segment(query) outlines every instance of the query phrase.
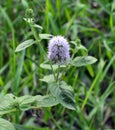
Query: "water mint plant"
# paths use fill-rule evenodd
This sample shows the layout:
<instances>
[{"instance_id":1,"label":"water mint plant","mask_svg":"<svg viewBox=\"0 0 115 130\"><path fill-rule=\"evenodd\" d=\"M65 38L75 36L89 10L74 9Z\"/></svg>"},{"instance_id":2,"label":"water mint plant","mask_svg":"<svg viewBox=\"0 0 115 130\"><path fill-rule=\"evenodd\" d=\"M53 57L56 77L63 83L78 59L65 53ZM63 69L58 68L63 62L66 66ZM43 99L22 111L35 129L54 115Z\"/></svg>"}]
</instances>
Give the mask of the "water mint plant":
<instances>
[{"instance_id":1,"label":"water mint plant","mask_svg":"<svg viewBox=\"0 0 115 130\"><path fill-rule=\"evenodd\" d=\"M39 63L39 66L44 69L48 69L52 71L51 72L50 74L43 75L45 76L39 80L45 82L48 84L48 88L49 92L48 94L43 96L39 95L31 96L15 97L15 99L12 97L14 97L12 94L6 95L3 99L1 103L2 103L6 100L6 96L7 97L11 98L12 103L9 103L9 106L13 109L14 109L11 104L13 103L15 107L15 102L19 104L18 109L15 108L15 111L19 109L21 110L25 110L37 108L42 107L48 107L56 105L60 103L61 104L65 107L69 109L76 110L76 106L74 96L74 91L71 85L68 85L63 79L65 73L73 66L78 66L76 67L83 66L94 63L96 62L96 58L90 56L86 56L72 57L71 59L70 52L71 44L69 43L73 43L75 44L75 48L78 49L77 43L75 41L69 42L67 41L65 37L60 35L54 36L51 34L41 34L37 35L37 33L35 29L36 26L40 31L42 27L40 25L36 25L34 22L33 11L32 9L28 9L30 10L26 10L26 18L23 19L30 25L30 26L34 35L35 39L29 39L23 42L17 46L16 51L17 52L23 51L24 50L34 44L37 44L39 47L40 51L42 50L43 53L39 53L43 56L46 57L43 62L44 63ZM48 39L48 52L46 52L40 42L44 39ZM6 113L10 112L9 111L8 109ZM3 114L5 114L5 112L0 113ZM30 100L27 99L29 98ZM24 103L23 101L24 99Z\"/></svg>"},{"instance_id":2,"label":"water mint plant","mask_svg":"<svg viewBox=\"0 0 115 130\"><path fill-rule=\"evenodd\" d=\"M42 118L36 115L33 118L31 113L30 115L30 119L27 124L34 125L29 130L33 129L38 130L39 118L44 119L43 121L45 126L46 126L50 125L45 122L51 122L52 125L51 128L53 130L57 129L62 130L82 130L97 130L97 126L93 125L94 119L97 118L96 121L100 122L99 130L101 130L103 124L109 119L108 114L112 111L111 106L104 108L104 105L108 102L107 97L112 96L111 94L115 87L115 82L111 81L114 79L114 73L112 77L107 76L110 80L110 83L101 96L100 88L102 81L106 75L109 68L114 61L115 60L115 56L112 56L113 52L112 50L110 54L109 44L112 44L112 39L106 43L104 37L103 41L105 46L107 49L107 57L109 57L109 60L105 61L101 57L98 61L98 65L97 67L90 64L94 64L97 60L94 56L98 57L97 50L95 56L93 51L98 46L99 50L99 55L101 55L101 42L99 41L99 47L98 43L101 33L99 29L93 29L94 23L89 19L92 28L85 28L83 27L80 31L87 36L81 36L77 32L81 28L82 24L79 26L79 22L80 21L76 22L75 16L71 19L72 11L69 15L69 11L65 9L68 21L68 25L63 23L66 19L61 23L61 20L57 21L63 26L62 30L58 31L58 23L55 27L55 23L60 14L59 0L57 0L58 10L58 15L56 15L56 19L54 21L52 15L55 11L52 13L53 8L46 1L46 10L45 19L43 16L43 25L41 21L36 21L39 23L36 23L34 12L32 9L27 9L25 12L24 18L21 19L27 29L25 33L20 32L22 37L24 34L24 38L20 39L19 37L16 42L16 47L14 51L10 45L10 50L14 56L13 63L15 62L14 67L16 64L16 73L13 74L14 76L12 80L5 85L5 89L1 92L0 97L0 130L6 128L2 130L21 130L19 129L28 130L26 128L18 124L24 123L29 119L25 116L29 112L43 112ZM95 31L95 37L99 32L99 36L96 40L96 45L89 40L95 39L90 31ZM0 74L5 70L9 69L8 65L12 63L12 58L4 68L0 70ZM78 6L74 9L79 9L80 13L85 6L85 5ZM4 86L2 76L0 75L0 86ZM35 119L38 124L35 127ZM104 118L103 113L107 113ZM4 120L6 119L11 121L14 123ZM89 33L92 37L92 39L89 37ZM45 127L44 130L47 130L47 127ZM11 68L10 74L13 69ZM87 26L89 27L89 21ZM80 27L77 30L77 26ZM104 122L100 121L104 119ZM83 13L83 19L84 17L84 12ZM86 20L84 23L87 24ZM98 115L99 118L95 117ZM14 25L16 22L14 20ZM111 36L109 34L107 37ZM9 78L11 76L8 74ZM3 13L5 10L2 10ZM89 29L89 32L86 30ZM75 14L76 16L79 14ZM9 23L9 19L7 18ZM112 23L111 26L112 29ZM114 63L113 66L114 69Z\"/></svg>"}]
</instances>

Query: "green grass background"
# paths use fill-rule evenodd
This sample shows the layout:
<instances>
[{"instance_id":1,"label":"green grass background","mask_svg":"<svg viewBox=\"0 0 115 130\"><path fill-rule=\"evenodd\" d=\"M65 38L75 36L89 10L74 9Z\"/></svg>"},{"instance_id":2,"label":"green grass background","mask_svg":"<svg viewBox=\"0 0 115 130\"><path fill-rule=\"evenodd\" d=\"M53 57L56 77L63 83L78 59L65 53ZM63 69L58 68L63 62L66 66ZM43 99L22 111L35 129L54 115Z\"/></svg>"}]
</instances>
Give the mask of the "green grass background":
<instances>
[{"instance_id":1,"label":"green grass background","mask_svg":"<svg viewBox=\"0 0 115 130\"><path fill-rule=\"evenodd\" d=\"M76 104L77 108L77 112L66 109L59 105L52 108L41 108L40 110L32 111L28 111L24 113L11 113L4 116L4 118L9 119L13 122L17 130L115 130L115 0L47 0L5 0L0 2L0 96L4 93L12 93L18 96L29 94L31 95L42 94L42 95L46 94L47 84L42 83L39 79L45 74L49 71L44 70L37 65L44 61L43 56L40 56L40 50L38 46L34 45L30 47L24 51L19 53L15 53L16 46L25 40L30 39L34 37L29 27L23 19L25 12L26 8L32 8L34 12L35 22L43 27L42 33L46 33L54 35L63 35L70 41L75 40L79 37L82 43L88 50L88 54L94 56L99 60L94 64L86 67L82 67L78 68L74 67L68 72L64 78L64 80L74 88ZM44 40L40 43L47 52L48 41ZM81 55L80 51L77 55ZM40 30L37 30L38 35Z\"/></svg>"}]
</instances>

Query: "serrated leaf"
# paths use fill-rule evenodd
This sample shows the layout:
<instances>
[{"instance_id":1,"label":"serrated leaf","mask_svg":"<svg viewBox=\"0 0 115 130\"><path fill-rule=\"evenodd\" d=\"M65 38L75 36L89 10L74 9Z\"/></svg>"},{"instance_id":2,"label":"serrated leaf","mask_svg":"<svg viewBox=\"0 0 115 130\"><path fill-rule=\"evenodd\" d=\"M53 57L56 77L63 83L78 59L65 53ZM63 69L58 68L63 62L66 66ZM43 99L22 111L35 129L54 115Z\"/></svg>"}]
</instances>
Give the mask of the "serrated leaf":
<instances>
[{"instance_id":1,"label":"serrated leaf","mask_svg":"<svg viewBox=\"0 0 115 130\"><path fill-rule=\"evenodd\" d=\"M52 70L53 67L53 70L57 70L58 69L58 65L54 64L53 64L51 69L51 66L52 65L43 63L39 65L41 66L40 67L44 69ZM61 68L67 67L64 65L60 65L60 69Z\"/></svg>"},{"instance_id":2,"label":"serrated leaf","mask_svg":"<svg viewBox=\"0 0 115 130\"><path fill-rule=\"evenodd\" d=\"M71 65L79 67L84 66L95 63L97 60L95 57L89 56L81 56L77 57L70 62Z\"/></svg>"},{"instance_id":3,"label":"serrated leaf","mask_svg":"<svg viewBox=\"0 0 115 130\"><path fill-rule=\"evenodd\" d=\"M39 34L40 39L50 39L54 36L53 35L49 34Z\"/></svg>"},{"instance_id":4,"label":"serrated leaf","mask_svg":"<svg viewBox=\"0 0 115 130\"><path fill-rule=\"evenodd\" d=\"M75 108L75 102L73 94L74 94L73 91L72 87L66 84L66 83L62 81L59 83L53 83L49 85L49 89L51 93L55 98L56 96L56 98L59 102L60 103L65 107L69 109L75 110L76 106Z\"/></svg>"},{"instance_id":5,"label":"serrated leaf","mask_svg":"<svg viewBox=\"0 0 115 130\"><path fill-rule=\"evenodd\" d=\"M0 130L15 130L14 126L8 121L4 119L0 118Z\"/></svg>"},{"instance_id":6,"label":"serrated leaf","mask_svg":"<svg viewBox=\"0 0 115 130\"><path fill-rule=\"evenodd\" d=\"M14 102L15 102L14 98L17 98L15 96L11 94L8 94L6 95L2 98L0 100L0 115L2 115L8 113L9 113L16 110L13 106Z\"/></svg>"},{"instance_id":7,"label":"serrated leaf","mask_svg":"<svg viewBox=\"0 0 115 130\"><path fill-rule=\"evenodd\" d=\"M35 108L48 107L54 106L58 104L59 103L57 99L56 101L56 98L51 95L47 95L43 96L39 95L33 96L27 95L19 97L15 97L15 96L11 94L8 94L4 96L0 101L0 115L5 115L3 114L9 113L15 111L21 110L23 111Z\"/></svg>"},{"instance_id":8,"label":"serrated leaf","mask_svg":"<svg viewBox=\"0 0 115 130\"><path fill-rule=\"evenodd\" d=\"M56 98L51 95L41 96L42 95L32 96L27 95L22 97L21 97L18 99L20 103L20 109L22 110L26 110L34 108L49 107L57 105L59 103L56 99Z\"/></svg>"},{"instance_id":9,"label":"serrated leaf","mask_svg":"<svg viewBox=\"0 0 115 130\"><path fill-rule=\"evenodd\" d=\"M55 79L53 74L49 74L51 75L46 75L41 79L40 80L47 83L51 83L55 81ZM59 79L62 75L62 74L61 72L59 75ZM57 73L54 74L57 75Z\"/></svg>"},{"instance_id":10,"label":"serrated leaf","mask_svg":"<svg viewBox=\"0 0 115 130\"><path fill-rule=\"evenodd\" d=\"M45 96L41 96L41 98L38 98L36 95L36 99L37 103L36 101L36 107L51 107L57 105L59 103L57 99L51 95L47 95Z\"/></svg>"},{"instance_id":11,"label":"serrated leaf","mask_svg":"<svg viewBox=\"0 0 115 130\"><path fill-rule=\"evenodd\" d=\"M28 40L27 40L23 42L17 46L15 52L18 52L23 50L32 45L36 43L37 42L32 39Z\"/></svg>"},{"instance_id":12,"label":"serrated leaf","mask_svg":"<svg viewBox=\"0 0 115 130\"><path fill-rule=\"evenodd\" d=\"M53 74L49 75L44 76L42 79L39 80L46 82L46 83L50 83L55 81Z\"/></svg>"},{"instance_id":13,"label":"serrated leaf","mask_svg":"<svg viewBox=\"0 0 115 130\"><path fill-rule=\"evenodd\" d=\"M18 96L17 101L19 105L20 110L26 110L31 109L34 104L36 99L35 100L35 96L25 95L26 96L19 97ZM41 97L41 96L40 95L40 97Z\"/></svg>"},{"instance_id":14,"label":"serrated leaf","mask_svg":"<svg viewBox=\"0 0 115 130\"><path fill-rule=\"evenodd\" d=\"M52 70L53 67L53 71L54 70L58 69L58 65L52 65L52 69L50 65L51 64L47 64L44 63L40 64L40 67L44 69Z\"/></svg>"}]
</instances>

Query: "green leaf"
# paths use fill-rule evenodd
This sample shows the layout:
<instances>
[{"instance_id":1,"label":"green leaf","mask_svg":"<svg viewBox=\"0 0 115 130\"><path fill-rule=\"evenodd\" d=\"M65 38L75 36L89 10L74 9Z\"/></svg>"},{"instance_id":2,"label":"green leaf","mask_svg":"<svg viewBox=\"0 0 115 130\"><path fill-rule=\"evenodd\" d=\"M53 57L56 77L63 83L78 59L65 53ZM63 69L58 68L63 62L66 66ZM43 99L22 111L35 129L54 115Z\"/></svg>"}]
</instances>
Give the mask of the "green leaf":
<instances>
[{"instance_id":1,"label":"green leaf","mask_svg":"<svg viewBox=\"0 0 115 130\"><path fill-rule=\"evenodd\" d=\"M20 83L21 76L23 69L24 59L25 55L25 51L24 50L21 54L17 67L17 70L14 77L14 83L13 81L14 87L12 87L13 92L16 94L17 93L19 89L18 90Z\"/></svg>"},{"instance_id":2,"label":"green leaf","mask_svg":"<svg viewBox=\"0 0 115 130\"><path fill-rule=\"evenodd\" d=\"M75 47L72 49L74 54L75 53L76 53L80 50L83 56L86 56L88 53L88 51L86 47L82 45L80 39L75 40L77 41L70 41Z\"/></svg>"},{"instance_id":3,"label":"green leaf","mask_svg":"<svg viewBox=\"0 0 115 130\"><path fill-rule=\"evenodd\" d=\"M89 55L88 54L88 50L86 49L87 48L82 45L79 45L78 48L79 51L80 49L83 56Z\"/></svg>"},{"instance_id":4,"label":"green leaf","mask_svg":"<svg viewBox=\"0 0 115 130\"><path fill-rule=\"evenodd\" d=\"M46 75L41 79L39 80L46 82L47 83L51 83L55 81L54 75L52 74L48 75ZM59 75L59 79L62 75L62 74L61 72ZM54 74L57 75L57 73Z\"/></svg>"},{"instance_id":5,"label":"green leaf","mask_svg":"<svg viewBox=\"0 0 115 130\"><path fill-rule=\"evenodd\" d=\"M57 99L56 101L56 98L51 95L41 96L42 95L32 96L27 95L25 96L19 97L18 100L20 105L19 106L21 110L26 110L34 108L49 107L57 105L59 103Z\"/></svg>"},{"instance_id":6,"label":"green leaf","mask_svg":"<svg viewBox=\"0 0 115 130\"><path fill-rule=\"evenodd\" d=\"M8 94L6 95L0 99L0 115L1 115L12 112L12 111L16 111L15 107L13 107L14 101L15 103L15 99L16 97L15 96L11 94Z\"/></svg>"},{"instance_id":7,"label":"green leaf","mask_svg":"<svg viewBox=\"0 0 115 130\"><path fill-rule=\"evenodd\" d=\"M51 75L47 75L45 76L41 79L39 80L46 82L46 83L50 83L55 81L54 76L52 73Z\"/></svg>"},{"instance_id":8,"label":"green leaf","mask_svg":"<svg viewBox=\"0 0 115 130\"><path fill-rule=\"evenodd\" d=\"M19 97L15 97L15 96L11 94L6 94L8 95L3 96L0 101L0 115L1 115L15 111L21 110L23 111L31 109L45 107L49 107L57 105L59 103L57 99L51 95L47 95L43 96L39 95L33 96L27 95Z\"/></svg>"},{"instance_id":9,"label":"green leaf","mask_svg":"<svg viewBox=\"0 0 115 130\"><path fill-rule=\"evenodd\" d=\"M42 107L51 107L57 105L59 102L58 101L54 96L50 95L45 95L47 96L41 96L41 98L37 96L36 97L36 107L39 107L37 108Z\"/></svg>"},{"instance_id":10,"label":"green leaf","mask_svg":"<svg viewBox=\"0 0 115 130\"><path fill-rule=\"evenodd\" d=\"M56 96L56 98L59 102L60 103L65 107L69 109L75 110L76 107L75 104L74 96L72 95L74 95L72 87L66 84L65 82L61 81L62 82L58 83L55 82L49 85L49 89L51 93L55 98Z\"/></svg>"},{"instance_id":11,"label":"green leaf","mask_svg":"<svg viewBox=\"0 0 115 130\"><path fill-rule=\"evenodd\" d=\"M0 118L0 130L15 130L14 126L8 121L4 119Z\"/></svg>"},{"instance_id":12,"label":"green leaf","mask_svg":"<svg viewBox=\"0 0 115 130\"><path fill-rule=\"evenodd\" d=\"M34 27L42 30L43 28L43 27L37 24L35 24L31 25Z\"/></svg>"},{"instance_id":13,"label":"green leaf","mask_svg":"<svg viewBox=\"0 0 115 130\"><path fill-rule=\"evenodd\" d=\"M52 70L53 67L53 71L54 70L58 69L58 65L53 65L52 64L52 69L50 64L49 64L42 63L41 65L40 63L40 67L44 69Z\"/></svg>"},{"instance_id":14,"label":"green leaf","mask_svg":"<svg viewBox=\"0 0 115 130\"><path fill-rule=\"evenodd\" d=\"M22 0L22 5L26 8L30 7L29 6L27 1L26 0Z\"/></svg>"},{"instance_id":15,"label":"green leaf","mask_svg":"<svg viewBox=\"0 0 115 130\"><path fill-rule=\"evenodd\" d=\"M43 63L39 65L41 66L40 67L44 69L52 70L53 67L53 70L57 70L58 69L58 65L54 64L52 65L52 69L50 64ZM60 65L60 69L61 68L67 67L64 65Z\"/></svg>"},{"instance_id":16,"label":"green leaf","mask_svg":"<svg viewBox=\"0 0 115 130\"><path fill-rule=\"evenodd\" d=\"M81 56L77 57L70 62L71 65L79 67L84 66L95 63L97 60L95 57L89 56Z\"/></svg>"},{"instance_id":17,"label":"green leaf","mask_svg":"<svg viewBox=\"0 0 115 130\"><path fill-rule=\"evenodd\" d=\"M49 34L39 34L40 39L50 39L54 36L53 35Z\"/></svg>"},{"instance_id":18,"label":"green leaf","mask_svg":"<svg viewBox=\"0 0 115 130\"><path fill-rule=\"evenodd\" d=\"M32 39L28 40L27 40L23 42L17 46L15 52L18 52L23 50L32 45L36 43L37 42Z\"/></svg>"},{"instance_id":19,"label":"green leaf","mask_svg":"<svg viewBox=\"0 0 115 130\"><path fill-rule=\"evenodd\" d=\"M26 110L30 109L34 106L35 102L36 101L35 96L25 95L26 96L19 97L18 96L17 101L19 105L20 110ZM38 95L38 97L39 97L39 96ZM40 97L41 97L41 96L40 95Z\"/></svg>"}]
</instances>

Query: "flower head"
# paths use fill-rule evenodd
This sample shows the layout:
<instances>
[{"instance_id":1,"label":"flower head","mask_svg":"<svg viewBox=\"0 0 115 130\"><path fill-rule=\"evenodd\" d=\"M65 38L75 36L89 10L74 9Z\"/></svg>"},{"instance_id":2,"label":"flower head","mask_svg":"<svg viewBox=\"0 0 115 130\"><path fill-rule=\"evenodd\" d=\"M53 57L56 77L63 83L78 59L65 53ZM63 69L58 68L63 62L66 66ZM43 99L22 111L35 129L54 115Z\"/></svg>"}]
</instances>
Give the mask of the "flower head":
<instances>
[{"instance_id":1,"label":"flower head","mask_svg":"<svg viewBox=\"0 0 115 130\"><path fill-rule=\"evenodd\" d=\"M62 64L66 62L70 59L69 49L69 45L66 39L62 36L55 36L50 40L48 48L48 58L54 63Z\"/></svg>"}]
</instances>

